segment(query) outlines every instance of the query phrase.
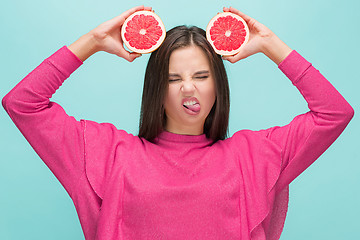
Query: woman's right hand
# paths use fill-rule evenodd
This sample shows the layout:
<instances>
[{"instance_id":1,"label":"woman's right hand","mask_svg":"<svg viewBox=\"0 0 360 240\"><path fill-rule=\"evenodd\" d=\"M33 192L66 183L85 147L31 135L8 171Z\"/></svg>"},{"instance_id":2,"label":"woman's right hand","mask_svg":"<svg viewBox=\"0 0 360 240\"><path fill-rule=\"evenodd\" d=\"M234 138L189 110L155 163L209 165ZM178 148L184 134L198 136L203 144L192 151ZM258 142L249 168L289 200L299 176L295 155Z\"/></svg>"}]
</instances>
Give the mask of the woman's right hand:
<instances>
[{"instance_id":1,"label":"woman's right hand","mask_svg":"<svg viewBox=\"0 0 360 240\"><path fill-rule=\"evenodd\" d=\"M137 11L145 10L152 11L152 7L137 6L126 11L120 15L113 18L101 24L86 34L82 36L68 47L80 60L84 61L93 54L99 51L104 51L109 53L114 54L125 59L130 62L131 62L142 54L126 51L121 37L121 28L126 19L133 13Z\"/></svg>"},{"instance_id":2,"label":"woman's right hand","mask_svg":"<svg viewBox=\"0 0 360 240\"><path fill-rule=\"evenodd\" d=\"M141 54L132 52L125 50L123 42L121 36L121 28L127 17L128 17L136 11L145 10L151 11L153 9L151 7L137 6L126 11L120 15L99 25L99 26L89 32L94 36L94 37L97 42L98 46L98 51L104 51L109 53L114 54L125 59L130 62L131 62L136 58L141 56Z\"/></svg>"},{"instance_id":3,"label":"woman's right hand","mask_svg":"<svg viewBox=\"0 0 360 240\"><path fill-rule=\"evenodd\" d=\"M132 52L125 50L123 42L121 36L121 28L127 17L128 17L136 11L145 10L151 11L153 9L150 7L138 6L128 10L120 15L99 25L99 26L89 32L94 36L94 37L97 42L98 46L98 51L104 51L109 53L114 54L125 59L130 62L131 62L136 58L141 56L141 54Z\"/></svg>"}]
</instances>

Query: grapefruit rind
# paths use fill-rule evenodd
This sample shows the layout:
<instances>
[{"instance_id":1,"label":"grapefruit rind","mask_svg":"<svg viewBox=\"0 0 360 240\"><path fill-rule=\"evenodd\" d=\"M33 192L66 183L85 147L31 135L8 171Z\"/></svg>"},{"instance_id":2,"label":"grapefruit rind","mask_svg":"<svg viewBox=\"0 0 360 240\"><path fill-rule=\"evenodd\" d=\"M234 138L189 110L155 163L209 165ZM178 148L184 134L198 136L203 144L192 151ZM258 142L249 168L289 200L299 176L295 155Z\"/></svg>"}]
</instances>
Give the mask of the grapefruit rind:
<instances>
[{"instance_id":1,"label":"grapefruit rind","mask_svg":"<svg viewBox=\"0 0 360 240\"><path fill-rule=\"evenodd\" d=\"M239 52L244 45L248 42L249 38L249 29L244 19L239 16L239 15L229 12L221 12L223 13L219 13L211 19L207 26L206 31L206 37L208 41L209 41L216 53L220 55L227 56L233 55ZM215 21L222 17L228 17L226 16L230 16L234 18L243 23L243 27L246 32L245 39L241 45L237 49L231 50L232 51L218 49L214 44L214 42L211 38L211 34L210 31L214 25Z\"/></svg>"},{"instance_id":2,"label":"grapefruit rind","mask_svg":"<svg viewBox=\"0 0 360 240\"><path fill-rule=\"evenodd\" d=\"M159 16L155 14L155 13L151 11L144 10L142 11L138 11L132 14L127 18L122 26L121 31L121 36L124 43L128 49L134 52L144 54L150 53L154 51L161 45L165 38L166 34L165 26ZM155 44L148 48L142 49L134 47L136 46L131 46L130 41L127 40L125 36L126 32L126 26L127 28L129 22L136 16L139 16L137 15L151 16L155 18L155 19L158 23L158 25L161 29L162 33L160 37Z\"/></svg>"}]
</instances>

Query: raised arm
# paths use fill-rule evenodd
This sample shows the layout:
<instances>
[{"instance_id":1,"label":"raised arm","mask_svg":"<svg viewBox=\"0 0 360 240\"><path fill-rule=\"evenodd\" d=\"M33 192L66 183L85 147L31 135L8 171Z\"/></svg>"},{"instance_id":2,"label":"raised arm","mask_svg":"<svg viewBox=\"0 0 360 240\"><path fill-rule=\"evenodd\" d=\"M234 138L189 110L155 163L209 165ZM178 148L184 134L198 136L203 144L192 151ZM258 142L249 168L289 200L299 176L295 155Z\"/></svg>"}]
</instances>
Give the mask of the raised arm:
<instances>
[{"instance_id":1,"label":"raised arm","mask_svg":"<svg viewBox=\"0 0 360 240\"><path fill-rule=\"evenodd\" d=\"M287 185L317 159L337 138L343 131L354 115L354 110L350 105L323 75L298 53L290 48L265 26L254 19L233 8L224 8L224 11L230 11L239 15L248 23L250 34L249 41L238 54L223 58L233 63L259 52L263 53L279 66L277 67L290 79L292 83L300 92L308 104L310 112L296 116L288 125L281 127L274 127L266 130L265 132L268 138L280 147L282 158L281 175L276 185L281 189Z\"/></svg>"},{"instance_id":2,"label":"raised arm","mask_svg":"<svg viewBox=\"0 0 360 240\"><path fill-rule=\"evenodd\" d=\"M315 161L340 135L353 117L354 111L350 105L338 91L334 87L314 66L294 50L278 66L281 71L290 79L292 83L300 92L308 104L310 110L306 113L296 116L289 124L282 127L275 127L268 130L268 138L281 147L282 151L282 173L277 184L280 189L287 185Z\"/></svg>"},{"instance_id":3,"label":"raised arm","mask_svg":"<svg viewBox=\"0 0 360 240\"><path fill-rule=\"evenodd\" d=\"M56 103L49 100L55 92L70 75L74 71L82 65L82 61L64 46L52 55L46 59L15 86L2 100L2 104L11 119L33 148L62 184L70 195L78 179L82 173L84 158L83 160L84 145L82 135L82 123L76 120L74 117L68 116L62 107Z\"/></svg>"},{"instance_id":4,"label":"raised arm","mask_svg":"<svg viewBox=\"0 0 360 240\"><path fill-rule=\"evenodd\" d=\"M95 29L84 35L68 47L64 46L46 59L15 86L2 100L2 105L14 123L40 157L55 175L71 196L77 186L79 178L84 174L84 156L85 146L84 136L85 120L78 121L73 117L68 115L60 105L49 100L62 84L77 68L81 66L86 59L98 51L105 51L119 56L129 61L133 60L141 55L134 53L130 53L124 49L120 37L120 28L127 16L138 10L152 10L148 7L139 6L131 9L116 17L100 25ZM104 127L99 134L105 135L112 131ZM99 130L102 125L98 124Z\"/></svg>"}]
</instances>

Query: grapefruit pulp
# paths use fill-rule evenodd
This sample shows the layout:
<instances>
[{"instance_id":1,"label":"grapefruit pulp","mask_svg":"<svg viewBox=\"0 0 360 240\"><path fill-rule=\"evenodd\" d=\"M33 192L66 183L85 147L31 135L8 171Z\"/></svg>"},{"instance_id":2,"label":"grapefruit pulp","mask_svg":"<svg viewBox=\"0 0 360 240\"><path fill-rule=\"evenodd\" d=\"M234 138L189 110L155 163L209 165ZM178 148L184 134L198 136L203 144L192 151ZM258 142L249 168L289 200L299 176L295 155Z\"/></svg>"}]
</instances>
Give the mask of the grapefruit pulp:
<instances>
[{"instance_id":1,"label":"grapefruit pulp","mask_svg":"<svg viewBox=\"0 0 360 240\"><path fill-rule=\"evenodd\" d=\"M242 46L246 44L249 38L249 29L244 19L238 15L230 12L222 12L213 17L208 24L206 30L206 35L207 39L210 43L217 54L222 55L233 55L239 52Z\"/></svg>"},{"instance_id":2,"label":"grapefruit pulp","mask_svg":"<svg viewBox=\"0 0 360 240\"><path fill-rule=\"evenodd\" d=\"M152 12L144 10L145 11L138 11L129 16L125 21L122 27L121 32L121 36L123 41L127 48L134 52L141 53L149 53L157 49L162 43L165 38L166 33L164 25L159 16Z\"/></svg>"}]
</instances>

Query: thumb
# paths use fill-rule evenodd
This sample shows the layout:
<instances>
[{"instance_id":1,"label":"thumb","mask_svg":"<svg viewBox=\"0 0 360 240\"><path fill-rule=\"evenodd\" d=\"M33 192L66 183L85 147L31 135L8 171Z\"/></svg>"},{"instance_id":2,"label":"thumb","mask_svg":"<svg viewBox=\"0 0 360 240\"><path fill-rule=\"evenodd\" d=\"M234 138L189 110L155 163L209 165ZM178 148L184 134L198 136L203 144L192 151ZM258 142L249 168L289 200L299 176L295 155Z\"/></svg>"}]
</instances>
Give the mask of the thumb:
<instances>
[{"instance_id":1,"label":"thumb","mask_svg":"<svg viewBox=\"0 0 360 240\"><path fill-rule=\"evenodd\" d=\"M142 56L142 54L133 52L129 52L127 50L125 53L125 57L124 55L120 56L122 57L127 60L127 61L132 62L137 58L141 56Z\"/></svg>"},{"instance_id":2,"label":"thumb","mask_svg":"<svg viewBox=\"0 0 360 240\"><path fill-rule=\"evenodd\" d=\"M142 54L133 52L132 51L129 55L130 61L131 62L135 60L137 58L142 56Z\"/></svg>"},{"instance_id":3,"label":"thumb","mask_svg":"<svg viewBox=\"0 0 360 240\"><path fill-rule=\"evenodd\" d=\"M240 60L247 58L250 55L245 51L241 51L236 54L231 56L225 56L221 57L225 60L228 60L229 62L234 63Z\"/></svg>"},{"instance_id":4,"label":"thumb","mask_svg":"<svg viewBox=\"0 0 360 240\"><path fill-rule=\"evenodd\" d=\"M228 62L234 63L240 60L237 56L238 55L234 55L230 56L222 56L222 59L225 60L230 61Z\"/></svg>"}]
</instances>

